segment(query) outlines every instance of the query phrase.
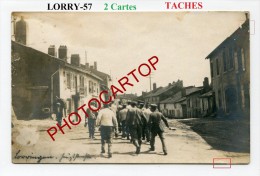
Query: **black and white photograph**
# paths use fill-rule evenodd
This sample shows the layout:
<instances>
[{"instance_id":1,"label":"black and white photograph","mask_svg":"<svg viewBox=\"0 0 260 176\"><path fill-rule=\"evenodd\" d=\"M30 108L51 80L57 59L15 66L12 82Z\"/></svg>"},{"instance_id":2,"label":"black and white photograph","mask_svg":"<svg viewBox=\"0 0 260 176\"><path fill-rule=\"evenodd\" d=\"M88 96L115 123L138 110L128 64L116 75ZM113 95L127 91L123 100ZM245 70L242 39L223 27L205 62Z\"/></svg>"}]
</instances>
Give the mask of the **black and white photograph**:
<instances>
[{"instance_id":1,"label":"black and white photograph","mask_svg":"<svg viewBox=\"0 0 260 176\"><path fill-rule=\"evenodd\" d=\"M228 158L232 164L250 164L250 33L249 29L250 15L249 11L190 11L172 12L120 12L116 13L102 12L77 13L73 12L13 12L11 16L11 96L12 120L11 127L12 163L43 163L126 164L213 164L224 164L217 158Z\"/></svg>"}]
</instances>

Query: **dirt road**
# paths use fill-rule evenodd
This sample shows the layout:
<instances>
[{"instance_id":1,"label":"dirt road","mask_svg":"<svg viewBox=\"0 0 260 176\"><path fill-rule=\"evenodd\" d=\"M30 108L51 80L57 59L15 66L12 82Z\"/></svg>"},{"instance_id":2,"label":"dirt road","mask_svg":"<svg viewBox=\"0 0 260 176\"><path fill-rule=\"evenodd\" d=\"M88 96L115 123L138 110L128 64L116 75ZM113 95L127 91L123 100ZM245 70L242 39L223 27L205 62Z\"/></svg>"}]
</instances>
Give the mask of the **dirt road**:
<instances>
[{"instance_id":1,"label":"dirt road","mask_svg":"<svg viewBox=\"0 0 260 176\"><path fill-rule=\"evenodd\" d=\"M168 151L168 156L163 155L161 144L158 136L156 139L156 150L153 152L148 151L150 146L147 144L143 144L139 155L135 155L135 147L127 140L120 137L113 140L113 157L108 159L107 154L100 154L100 150L101 146L100 141L100 136L98 130L96 133L96 139L92 140L88 138L87 129L81 124L77 126L73 126L72 129L64 128L65 134L58 133L60 134L55 135L56 141L53 142L46 131L50 127L55 125L55 121L49 120L34 120L30 121L15 121L14 124L12 140L12 155L14 163L79 163L201 163L212 164L214 158L231 158L233 163L243 163L245 164L249 162L249 153L242 153L226 152L218 150L213 150L210 145L205 142L205 140L187 126L177 120L169 120L169 125L177 130L169 130L167 129L165 134Z\"/></svg>"}]
</instances>

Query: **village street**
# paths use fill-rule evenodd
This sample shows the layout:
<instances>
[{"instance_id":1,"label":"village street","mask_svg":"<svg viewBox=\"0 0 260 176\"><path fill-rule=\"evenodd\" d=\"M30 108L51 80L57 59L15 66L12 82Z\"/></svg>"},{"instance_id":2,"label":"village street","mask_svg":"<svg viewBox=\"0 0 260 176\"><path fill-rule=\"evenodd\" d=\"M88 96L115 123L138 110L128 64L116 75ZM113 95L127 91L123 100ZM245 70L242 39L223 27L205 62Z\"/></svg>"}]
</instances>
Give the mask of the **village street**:
<instances>
[{"instance_id":1,"label":"village street","mask_svg":"<svg viewBox=\"0 0 260 176\"><path fill-rule=\"evenodd\" d=\"M226 152L218 150L214 150L202 137L193 131L186 125L176 120L169 120L170 126L176 130L169 130L167 129L165 134L168 151L168 156L163 155L161 144L158 136L156 139L156 149L153 153L148 151L150 146L147 144L143 144L139 155L135 155L135 148L127 139L121 139L121 135L113 140L113 157L108 159L107 154L101 155L100 152L100 136L98 131L96 131L96 139L92 140L88 138L87 130L82 123L77 126L72 126L72 129L64 128L65 134L58 133L55 136L56 141L52 141L46 130L50 127L55 125L55 121L51 120L35 120L27 121L15 120L12 134L12 140L13 150L12 155L14 163L38 163L36 162L45 163L118 163L120 160L120 163L201 163L212 164L214 158L227 158L232 157L232 164L237 163L249 163L249 153L244 153Z\"/></svg>"}]
</instances>

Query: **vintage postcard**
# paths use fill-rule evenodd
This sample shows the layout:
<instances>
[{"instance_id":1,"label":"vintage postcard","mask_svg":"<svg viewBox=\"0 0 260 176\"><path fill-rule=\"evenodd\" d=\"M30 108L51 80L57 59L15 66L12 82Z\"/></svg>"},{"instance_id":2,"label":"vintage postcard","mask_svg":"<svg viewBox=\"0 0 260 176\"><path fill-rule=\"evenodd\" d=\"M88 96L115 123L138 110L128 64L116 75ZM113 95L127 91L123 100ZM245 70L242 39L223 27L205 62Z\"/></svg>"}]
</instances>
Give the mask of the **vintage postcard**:
<instances>
[{"instance_id":1,"label":"vintage postcard","mask_svg":"<svg viewBox=\"0 0 260 176\"><path fill-rule=\"evenodd\" d=\"M58 13L54 12L13 12L10 19L12 27L11 37L12 105L12 163L18 163L130 163L163 164L211 164L231 167L231 164L250 164L250 38L249 29L250 13L245 11L171 12L120 12L116 13L102 12L77 13L73 12Z\"/></svg>"}]
</instances>

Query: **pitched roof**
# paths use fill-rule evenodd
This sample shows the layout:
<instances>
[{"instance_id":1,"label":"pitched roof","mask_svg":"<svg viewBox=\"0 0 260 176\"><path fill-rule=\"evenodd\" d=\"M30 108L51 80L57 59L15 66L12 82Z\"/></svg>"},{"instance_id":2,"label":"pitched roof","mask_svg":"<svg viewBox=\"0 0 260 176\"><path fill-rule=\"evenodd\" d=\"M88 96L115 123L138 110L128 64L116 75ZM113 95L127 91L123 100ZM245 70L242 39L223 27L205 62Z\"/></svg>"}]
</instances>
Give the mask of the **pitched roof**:
<instances>
[{"instance_id":1,"label":"pitched roof","mask_svg":"<svg viewBox=\"0 0 260 176\"><path fill-rule=\"evenodd\" d=\"M205 93L200 96L201 98L206 97L214 96L213 95L214 92L211 90L210 91Z\"/></svg>"},{"instance_id":2,"label":"pitched roof","mask_svg":"<svg viewBox=\"0 0 260 176\"><path fill-rule=\"evenodd\" d=\"M179 92L173 95L173 96L166 99L160 102L161 103L173 103L178 100L182 97L182 94L180 90Z\"/></svg>"},{"instance_id":3,"label":"pitched roof","mask_svg":"<svg viewBox=\"0 0 260 176\"><path fill-rule=\"evenodd\" d=\"M187 87L185 88L184 88L186 96L182 96L182 91L180 91L173 95L173 96L166 99L160 102L161 103L174 103L183 101L187 98L185 97L193 93L201 90L203 88L199 87Z\"/></svg>"},{"instance_id":4,"label":"pitched roof","mask_svg":"<svg viewBox=\"0 0 260 176\"><path fill-rule=\"evenodd\" d=\"M172 89L173 88L178 86L179 82L175 82L177 83L174 83L164 87L159 87L157 90L146 96L144 97L151 97L158 96Z\"/></svg>"},{"instance_id":5,"label":"pitched roof","mask_svg":"<svg viewBox=\"0 0 260 176\"><path fill-rule=\"evenodd\" d=\"M194 93L203 89L202 87L193 87L191 88L186 90L186 96L187 96Z\"/></svg>"},{"instance_id":6,"label":"pitched roof","mask_svg":"<svg viewBox=\"0 0 260 176\"><path fill-rule=\"evenodd\" d=\"M232 41L237 39L237 37L241 34L240 32L244 30L244 31L248 31L249 27L249 20L246 20L241 26L222 42L209 54L208 55L205 59L209 59L213 56L214 56L216 52L220 50L224 45Z\"/></svg>"},{"instance_id":7,"label":"pitched roof","mask_svg":"<svg viewBox=\"0 0 260 176\"><path fill-rule=\"evenodd\" d=\"M108 79L107 78L111 79L110 75L100 71L94 69L90 69L90 73L91 72L100 77L104 80Z\"/></svg>"},{"instance_id":8,"label":"pitched roof","mask_svg":"<svg viewBox=\"0 0 260 176\"><path fill-rule=\"evenodd\" d=\"M18 46L19 47L26 51L28 53L38 53L36 54L44 56L44 58L49 58L56 61L60 64L70 68L74 70L76 70L80 72L82 72L101 81L103 81L103 79L97 75L93 73L92 73L88 70L85 69L81 67L78 67L69 63L68 63L63 59L58 58L54 56L48 54L33 48L22 44L12 40L12 45Z\"/></svg>"}]
</instances>

